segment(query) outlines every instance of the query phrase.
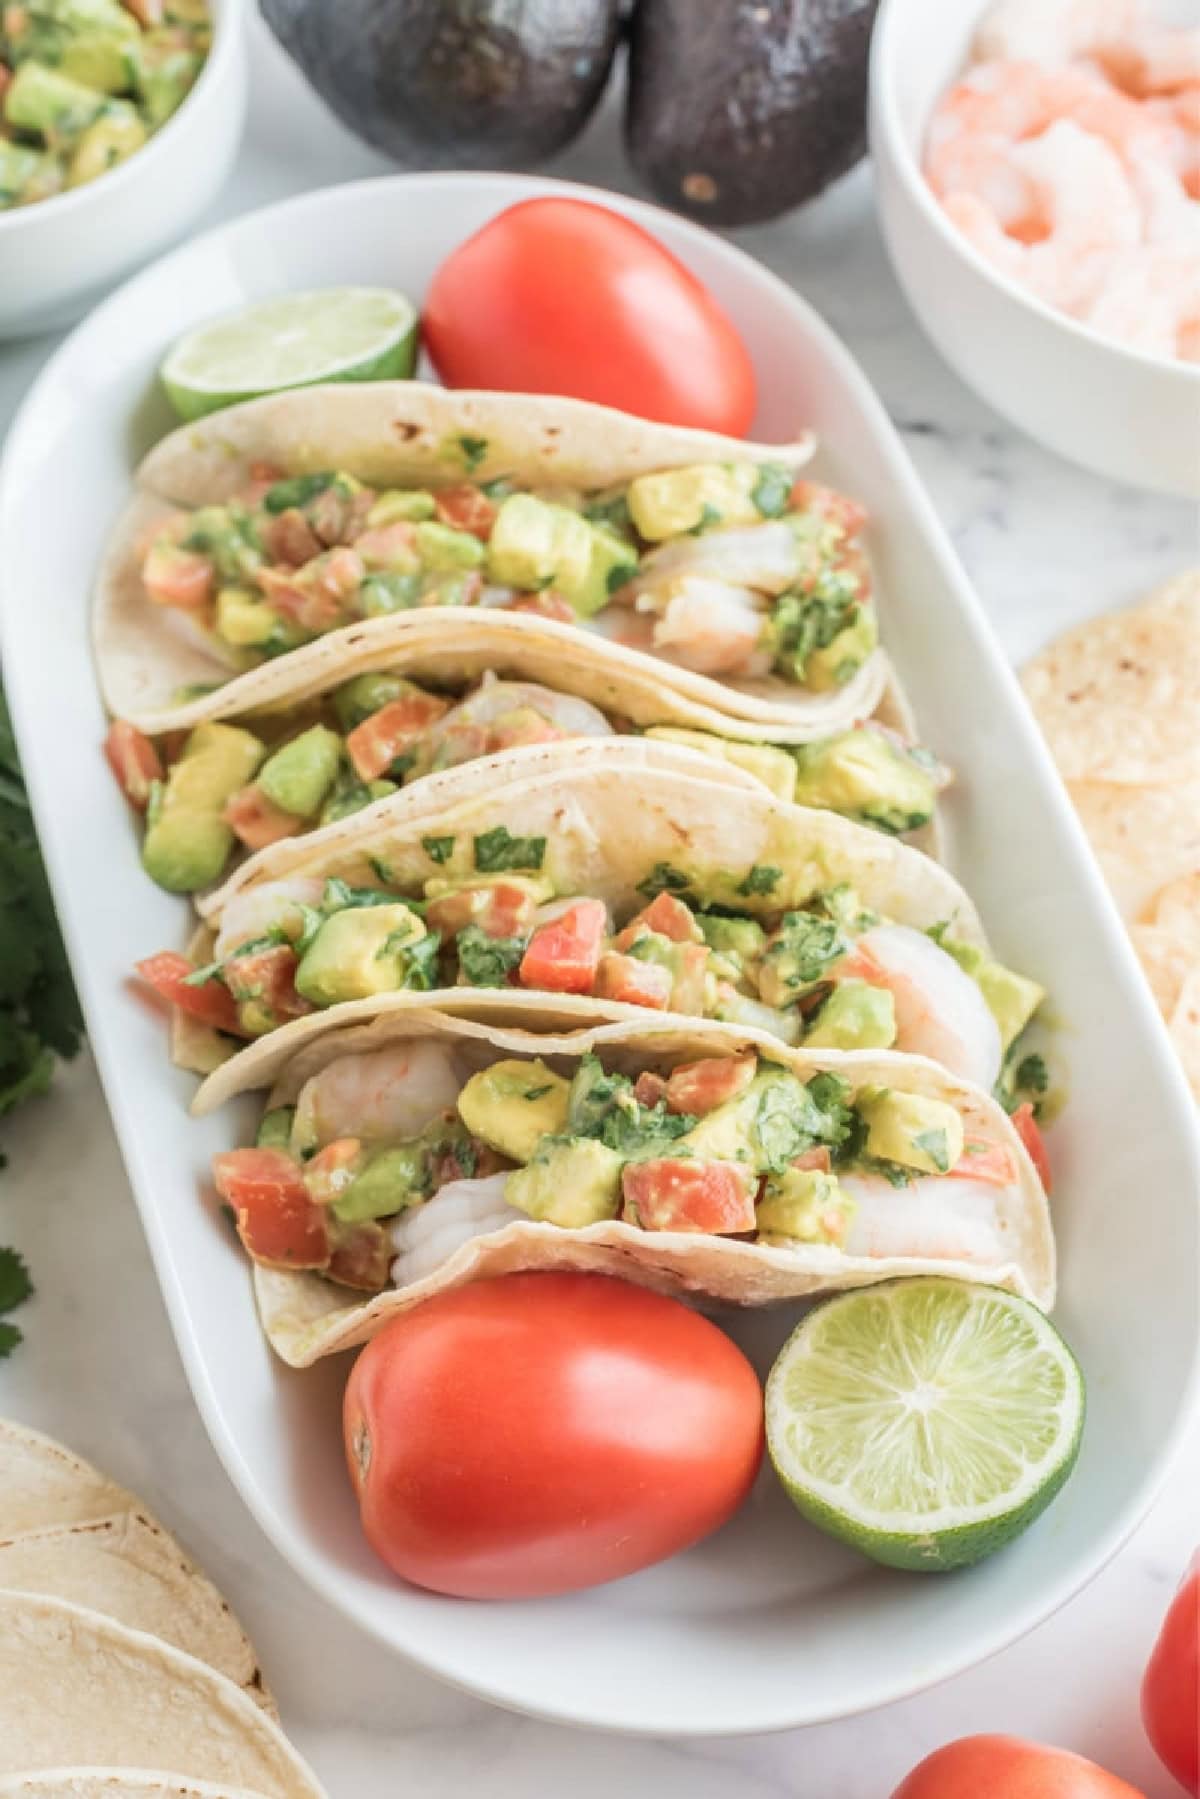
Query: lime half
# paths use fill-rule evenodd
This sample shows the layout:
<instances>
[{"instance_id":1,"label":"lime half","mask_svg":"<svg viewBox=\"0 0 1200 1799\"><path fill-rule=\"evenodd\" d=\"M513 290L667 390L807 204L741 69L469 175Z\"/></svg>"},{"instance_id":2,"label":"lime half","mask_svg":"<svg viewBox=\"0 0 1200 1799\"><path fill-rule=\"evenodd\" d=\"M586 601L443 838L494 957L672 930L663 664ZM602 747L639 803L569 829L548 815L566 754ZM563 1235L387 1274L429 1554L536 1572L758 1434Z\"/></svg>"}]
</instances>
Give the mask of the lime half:
<instances>
[{"instance_id":1,"label":"lime half","mask_svg":"<svg viewBox=\"0 0 1200 1799\"><path fill-rule=\"evenodd\" d=\"M166 357L160 372L168 397L179 416L187 422L244 399L328 381L365 381L412 376L417 353L417 314L411 302L400 292L379 288L345 287L312 291L267 301L200 327L182 338Z\"/></svg>"},{"instance_id":2,"label":"lime half","mask_svg":"<svg viewBox=\"0 0 1200 1799\"><path fill-rule=\"evenodd\" d=\"M772 1462L793 1503L812 1522L883 1564L910 1570L943 1570L976 1562L1013 1539L1043 1511L1069 1476L1078 1452L1086 1404L1081 1371L1059 1333L1033 1304L997 1289L932 1276L890 1282L837 1296L812 1311L788 1339L766 1385L766 1432Z\"/></svg>"}]
</instances>

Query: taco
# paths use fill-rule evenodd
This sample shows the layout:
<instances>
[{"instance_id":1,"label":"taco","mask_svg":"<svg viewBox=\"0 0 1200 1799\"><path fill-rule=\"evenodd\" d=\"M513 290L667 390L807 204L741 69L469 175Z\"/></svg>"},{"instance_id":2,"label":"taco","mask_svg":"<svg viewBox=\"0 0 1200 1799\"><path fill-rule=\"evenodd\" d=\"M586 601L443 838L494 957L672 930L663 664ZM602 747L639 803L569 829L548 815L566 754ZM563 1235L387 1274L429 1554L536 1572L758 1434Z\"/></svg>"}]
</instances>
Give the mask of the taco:
<instances>
[{"instance_id":1,"label":"taco","mask_svg":"<svg viewBox=\"0 0 1200 1799\"><path fill-rule=\"evenodd\" d=\"M643 732L646 743L674 743L752 774L780 798L830 809L932 849L935 798L950 776L931 754L914 744L908 708L890 670L875 717L805 743L717 713L677 692L645 658L553 625L540 632L502 611L476 615L465 632L461 616L441 609L408 613L389 623L385 645L358 628L322 638L192 703L182 724L151 739L124 719L113 722L105 751L129 801L147 820L141 856L146 871L167 890L193 892L218 880L237 857L345 817L401 790L410 795L435 773L485 759L484 785L495 780L494 757L570 740L594 744Z\"/></svg>"},{"instance_id":2,"label":"taco","mask_svg":"<svg viewBox=\"0 0 1200 1799\"><path fill-rule=\"evenodd\" d=\"M609 641L701 710L804 736L823 736L874 713L885 683L867 561L858 536L865 517L855 502L796 475L812 444L764 446L651 423L587 403L555 398L456 392L409 382L309 388L247 403L178 430L152 450L138 471L136 496L117 528L100 574L93 641L108 710L151 734L194 720L198 690L234 688L253 670L326 637L340 659L343 644L384 646L409 612L453 605L460 610L465 644L476 621L498 611L539 642Z\"/></svg>"},{"instance_id":3,"label":"taco","mask_svg":"<svg viewBox=\"0 0 1200 1799\"><path fill-rule=\"evenodd\" d=\"M584 755L578 745L546 746L540 775L480 791L477 764L430 779L434 809L406 811L396 800L259 853L201 905L208 932L188 957L168 950L139 964L139 972L165 1000L224 1039L203 1049L208 1074L221 1048L257 1039L208 1077L194 1105L206 1112L240 1084L268 1085L297 1046L329 1025L469 993L498 993L529 1020L643 1017L647 1009L746 1025L815 1048L894 1048L929 1054L987 1088L1043 996L1041 987L994 961L971 903L948 871L919 852L835 815L783 804L737 770L722 769L723 784L696 778L697 759L676 748L677 765L617 764L620 739ZM453 800L449 790L461 782L474 790Z\"/></svg>"},{"instance_id":4,"label":"taco","mask_svg":"<svg viewBox=\"0 0 1200 1799\"><path fill-rule=\"evenodd\" d=\"M493 1008L380 1015L365 1025L327 1030L286 1063L268 1099L255 1145L215 1156L214 1183L253 1262L261 1321L279 1355L295 1366L365 1341L390 1317L452 1284L520 1269L580 1268L619 1275L664 1291L753 1306L929 1271L1004 1285L1049 1308L1054 1296L1054 1249L1045 1194L1009 1117L991 1098L924 1059L879 1050L830 1055L787 1048L763 1033L713 1025L622 1023L560 1033L517 1029L500 996Z\"/></svg>"}]
</instances>

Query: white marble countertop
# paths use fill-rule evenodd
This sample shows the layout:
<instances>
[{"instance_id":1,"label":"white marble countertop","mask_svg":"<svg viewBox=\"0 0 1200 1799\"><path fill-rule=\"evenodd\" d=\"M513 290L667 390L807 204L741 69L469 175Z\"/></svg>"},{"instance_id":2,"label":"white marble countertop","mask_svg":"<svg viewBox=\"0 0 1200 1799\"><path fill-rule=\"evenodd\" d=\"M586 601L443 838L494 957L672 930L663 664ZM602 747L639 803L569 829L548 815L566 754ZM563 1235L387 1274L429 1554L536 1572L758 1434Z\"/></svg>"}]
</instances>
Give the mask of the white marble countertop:
<instances>
[{"instance_id":1,"label":"white marble countertop","mask_svg":"<svg viewBox=\"0 0 1200 1799\"><path fill-rule=\"evenodd\" d=\"M146 1496L236 1602L259 1647L290 1732L336 1799L384 1799L404 1790L435 1799L485 1792L489 1799L537 1799L569 1787L575 1799L651 1793L692 1798L882 1799L915 1761L946 1739L978 1730L1024 1734L1089 1754L1157 1799L1179 1794L1144 1743L1136 1713L1140 1673L1171 1591L1200 1533L1200 1429L1195 1427L1166 1492L1128 1546L1073 1604L1002 1656L920 1697L856 1720L779 1736L700 1743L626 1740L567 1730L504 1714L450 1690L379 1649L298 1584L246 1513L216 1460L190 1399L100 1094L85 1057L60 1077L52 1100L33 1105L2 1129L10 1169L0 1177L0 1237L27 1255L40 1291L19 1316L28 1342L0 1368L0 1409L69 1441ZM812 300L850 345L883 395L1014 660L1074 619L1130 600L1199 554L1194 508L1098 482L1019 437L957 382L916 328L889 270L872 215L870 176L861 170L820 203L780 223L739 234L742 243ZM260 30L254 34L252 118L242 160L213 218L384 167L326 116ZM610 113L551 171L613 187L625 184ZM55 340L0 348L0 421L8 417Z\"/></svg>"}]
</instances>

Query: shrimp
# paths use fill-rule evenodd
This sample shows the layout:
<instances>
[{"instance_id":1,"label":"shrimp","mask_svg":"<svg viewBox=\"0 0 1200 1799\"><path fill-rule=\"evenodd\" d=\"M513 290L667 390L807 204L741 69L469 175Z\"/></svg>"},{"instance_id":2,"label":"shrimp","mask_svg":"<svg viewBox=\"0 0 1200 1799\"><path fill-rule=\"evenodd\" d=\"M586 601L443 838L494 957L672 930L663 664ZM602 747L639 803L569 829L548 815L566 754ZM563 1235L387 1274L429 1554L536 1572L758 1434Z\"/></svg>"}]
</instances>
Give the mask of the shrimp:
<instances>
[{"instance_id":1,"label":"shrimp","mask_svg":"<svg viewBox=\"0 0 1200 1799\"><path fill-rule=\"evenodd\" d=\"M429 731L426 745L434 766L442 768L466 761L497 746L492 740L498 734L505 738L505 747L511 746L514 717L518 714L533 714L547 725L547 738L603 737L614 733L604 714L588 701L532 683L502 681L489 672L475 691L448 712ZM526 727L521 741L534 740Z\"/></svg>"},{"instance_id":2,"label":"shrimp","mask_svg":"<svg viewBox=\"0 0 1200 1799\"><path fill-rule=\"evenodd\" d=\"M324 1144L346 1136L366 1141L404 1141L417 1136L439 1116L455 1107L465 1078L451 1046L437 1040L413 1039L381 1049L341 1055L304 1083L298 1098L294 1126L295 1140L305 1144Z\"/></svg>"},{"instance_id":3,"label":"shrimp","mask_svg":"<svg viewBox=\"0 0 1200 1799\"><path fill-rule=\"evenodd\" d=\"M894 1000L898 1049L927 1056L952 1072L989 1091L994 1086L1002 1065L1002 1043L999 1028L977 983L957 964L953 957L922 932L902 925L880 925L863 934L855 944L854 956L867 959L869 982L887 988Z\"/></svg>"},{"instance_id":4,"label":"shrimp","mask_svg":"<svg viewBox=\"0 0 1200 1799\"><path fill-rule=\"evenodd\" d=\"M235 893L223 912L214 948L216 960L224 960L239 946L278 929L293 940L303 932L304 920L301 907L318 907L323 896L324 881L315 877L299 877L249 886Z\"/></svg>"},{"instance_id":5,"label":"shrimp","mask_svg":"<svg viewBox=\"0 0 1200 1799\"><path fill-rule=\"evenodd\" d=\"M1129 93L1139 97L1177 92L1200 82L1200 29L1173 29L1149 26L1141 30L1133 29L1094 44L1097 58L1116 83Z\"/></svg>"},{"instance_id":6,"label":"shrimp","mask_svg":"<svg viewBox=\"0 0 1200 1799\"><path fill-rule=\"evenodd\" d=\"M769 672L771 653L760 646L766 616L755 593L698 574L682 576L655 596L666 604L653 625L652 646L669 659L702 674L759 675Z\"/></svg>"},{"instance_id":7,"label":"shrimp","mask_svg":"<svg viewBox=\"0 0 1200 1799\"><path fill-rule=\"evenodd\" d=\"M878 1258L901 1256L991 1264L1007 1259L1010 1252L1005 1241L1006 1216L1016 1191L956 1175L919 1177L904 1187L893 1187L884 1176L844 1173L837 1178L846 1196L856 1203L843 1248L848 1255Z\"/></svg>"},{"instance_id":8,"label":"shrimp","mask_svg":"<svg viewBox=\"0 0 1200 1799\"><path fill-rule=\"evenodd\" d=\"M514 1222L529 1222L526 1214L507 1204L503 1196L508 1174L498 1173L487 1177L450 1181L425 1203L403 1212L392 1227L392 1242L398 1253L391 1269L391 1279L398 1288L411 1285L436 1273L465 1242L497 1232Z\"/></svg>"},{"instance_id":9,"label":"shrimp","mask_svg":"<svg viewBox=\"0 0 1200 1799\"><path fill-rule=\"evenodd\" d=\"M1003 0L991 8L977 30L972 55L980 61L1017 58L1048 63L1065 61L1137 28L1144 14L1143 0Z\"/></svg>"},{"instance_id":10,"label":"shrimp","mask_svg":"<svg viewBox=\"0 0 1200 1799\"><path fill-rule=\"evenodd\" d=\"M614 596L621 604L635 604L665 586L670 587L677 577L699 575L715 578L739 588L749 588L768 594L780 594L801 575L804 557L796 536L785 522L770 523L712 531L668 541L643 558L637 575Z\"/></svg>"},{"instance_id":11,"label":"shrimp","mask_svg":"<svg viewBox=\"0 0 1200 1799\"><path fill-rule=\"evenodd\" d=\"M1077 316L1098 331L1151 354L1200 362L1200 247L1182 250L1161 244L1116 263L1102 292Z\"/></svg>"}]
</instances>

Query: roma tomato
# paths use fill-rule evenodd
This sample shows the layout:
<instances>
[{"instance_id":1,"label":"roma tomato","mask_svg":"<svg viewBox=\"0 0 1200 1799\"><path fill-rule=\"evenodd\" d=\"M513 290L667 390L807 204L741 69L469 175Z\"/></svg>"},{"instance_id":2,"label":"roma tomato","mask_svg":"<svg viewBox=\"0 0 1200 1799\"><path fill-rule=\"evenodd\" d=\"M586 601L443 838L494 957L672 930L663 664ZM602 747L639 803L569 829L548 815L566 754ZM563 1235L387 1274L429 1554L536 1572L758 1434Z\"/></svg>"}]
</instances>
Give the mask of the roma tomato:
<instances>
[{"instance_id":1,"label":"roma tomato","mask_svg":"<svg viewBox=\"0 0 1200 1799\"><path fill-rule=\"evenodd\" d=\"M607 404L661 422L744 436L756 408L755 376L748 353L730 318L696 277L640 226L604 206L572 199L542 198L518 203L493 219L442 262L427 293L422 319L423 341L445 385L566 395Z\"/></svg>"},{"instance_id":2,"label":"roma tomato","mask_svg":"<svg viewBox=\"0 0 1200 1799\"><path fill-rule=\"evenodd\" d=\"M391 1322L361 1354L350 1376L343 1407L346 1454L368 1541L395 1572L422 1587L471 1598L527 1597L581 1589L634 1572L689 1546L726 1522L751 1488L763 1451L762 1396L747 1358L713 1324L677 1302L608 1276L523 1272L446 1291Z\"/></svg>"},{"instance_id":3,"label":"roma tomato","mask_svg":"<svg viewBox=\"0 0 1200 1799\"><path fill-rule=\"evenodd\" d=\"M1035 1117L1032 1104L1026 1101L1012 1115L1012 1123L1024 1146L1047 1193L1052 1192L1052 1173L1044 1138Z\"/></svg>"},{"instance_id":4,"label":"roma tomato","mask_svg":"<svg viewBox=\"0 0 1200 1799\"><path fill-rule=\"evenodd\" d=\"M1068 1752L1003 1735L977 1735L957 1740L941 1748L921 1762L895 1790L891 1799L1146 1799L1140 1791L1090 1761Z\"/></svg>"},{"instance_id":5,"label":"roma tomato","mask_svg":"<svg viewBox=\"0 0 1200 1799\"><path fill-rule=\"evenodd\" d=\"M1141 1692L1142 1718L1149 1740L1165 1766L1192 1796L1200 1795L1200 1553L1195 1558L1172 1603L1146 1669Z\"/></svg>"}]
</instances>

